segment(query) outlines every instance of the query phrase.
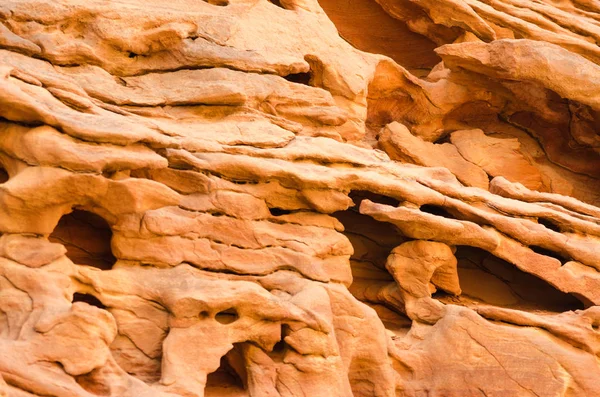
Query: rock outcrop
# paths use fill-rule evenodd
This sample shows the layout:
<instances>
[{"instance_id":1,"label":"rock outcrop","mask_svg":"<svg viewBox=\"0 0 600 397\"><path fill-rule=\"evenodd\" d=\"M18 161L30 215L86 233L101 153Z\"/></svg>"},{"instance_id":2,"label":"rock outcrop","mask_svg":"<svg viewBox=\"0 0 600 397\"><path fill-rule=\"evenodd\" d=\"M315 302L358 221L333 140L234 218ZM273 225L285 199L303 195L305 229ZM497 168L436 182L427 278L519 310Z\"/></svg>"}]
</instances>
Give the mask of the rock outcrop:
<instances>
[{"instance_id":1,"label":"rock outcrop","mask_svg":"<svg viewBox=\"0 0 600 397\"><path fill-rule=\"evenodd\" d=\"M333 0L148 0L5 0L0 3L0 396L110 397L345 396L592 396L600 394L600 8L593 0L391 0L340 2Z\"/></svg>"}]
</instances>

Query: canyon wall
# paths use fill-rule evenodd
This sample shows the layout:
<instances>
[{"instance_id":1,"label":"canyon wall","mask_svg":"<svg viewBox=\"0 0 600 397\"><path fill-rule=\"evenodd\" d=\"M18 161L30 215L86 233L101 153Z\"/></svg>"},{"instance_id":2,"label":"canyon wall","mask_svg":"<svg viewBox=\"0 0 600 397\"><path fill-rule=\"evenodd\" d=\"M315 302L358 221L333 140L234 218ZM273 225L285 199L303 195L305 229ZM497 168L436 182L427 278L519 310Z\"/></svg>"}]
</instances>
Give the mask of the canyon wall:
<instances>
[{"instance_id":1,"label":"canyon wall","mask_svg":"<svg viewBox=\"0 0 600 397\"><path fill-rule=\"evenodd\" d=\"M114 397L343 397L600 396L600 4L595 0L221 0L0 0L0 397Z\"/></svg>"}]
</instances>

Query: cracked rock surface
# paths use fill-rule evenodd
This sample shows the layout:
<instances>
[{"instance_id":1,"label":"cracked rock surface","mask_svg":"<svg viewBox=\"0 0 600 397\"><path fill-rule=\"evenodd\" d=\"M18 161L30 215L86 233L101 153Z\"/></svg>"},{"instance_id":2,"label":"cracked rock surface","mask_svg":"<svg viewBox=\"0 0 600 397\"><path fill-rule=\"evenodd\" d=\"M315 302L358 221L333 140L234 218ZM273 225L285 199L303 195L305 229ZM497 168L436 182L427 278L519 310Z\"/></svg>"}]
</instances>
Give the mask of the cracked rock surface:
<instances>
[{"instance_id":1,"label":"cracked rock surface","mask_svg":"<svg viewBox=\"0 0 600 397\"><path fill-rule=\"evenodd\" d=\"M600 396L600 47L600 6L595 0L349 0L145 0L1 0L0 5L0 397L191 397Z\"/></svg>"}]
</instances>

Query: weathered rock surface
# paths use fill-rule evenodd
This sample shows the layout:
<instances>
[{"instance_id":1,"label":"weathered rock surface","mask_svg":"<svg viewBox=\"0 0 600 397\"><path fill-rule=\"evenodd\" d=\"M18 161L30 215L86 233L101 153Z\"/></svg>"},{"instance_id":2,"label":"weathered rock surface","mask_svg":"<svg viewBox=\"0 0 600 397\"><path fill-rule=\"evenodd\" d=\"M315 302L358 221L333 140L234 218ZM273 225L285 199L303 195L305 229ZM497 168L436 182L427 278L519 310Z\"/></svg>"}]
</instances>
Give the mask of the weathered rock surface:
<instances>
[{"instance_id":1,"label":"weathered rock surface","mask_svg":"<svg viewBox=\"0 0 600 397\"><path fill-rule=\"evenodd\" d=\"M595 1L447 0L354 0L350 2L302 0L123 0L5 0L0 3L0 396L110 397L294 396L594 396L600 393L600 8Z\"/></svg>"}]
</instances>

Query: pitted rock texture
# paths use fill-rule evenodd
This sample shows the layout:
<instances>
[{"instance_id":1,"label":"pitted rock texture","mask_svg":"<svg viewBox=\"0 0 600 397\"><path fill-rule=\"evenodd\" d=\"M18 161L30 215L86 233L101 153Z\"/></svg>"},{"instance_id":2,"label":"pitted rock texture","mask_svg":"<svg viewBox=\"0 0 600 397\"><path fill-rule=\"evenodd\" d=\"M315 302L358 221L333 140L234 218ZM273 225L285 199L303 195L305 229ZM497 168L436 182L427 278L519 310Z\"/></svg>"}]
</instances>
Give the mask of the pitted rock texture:
<instances>
[{"instance_id":1,"label":"pitted rock texture","mask_svg":"<svg viewBox=\"0 0 600 397\"><path fill-rule=\"evenodd\" d=\"M594 0L354 0L348 4L334 0L119 0L4 0L0 2L0 396L109 397L486 396L594 396L600 394L600 9Z\"/></svg>"}]
</instances>

